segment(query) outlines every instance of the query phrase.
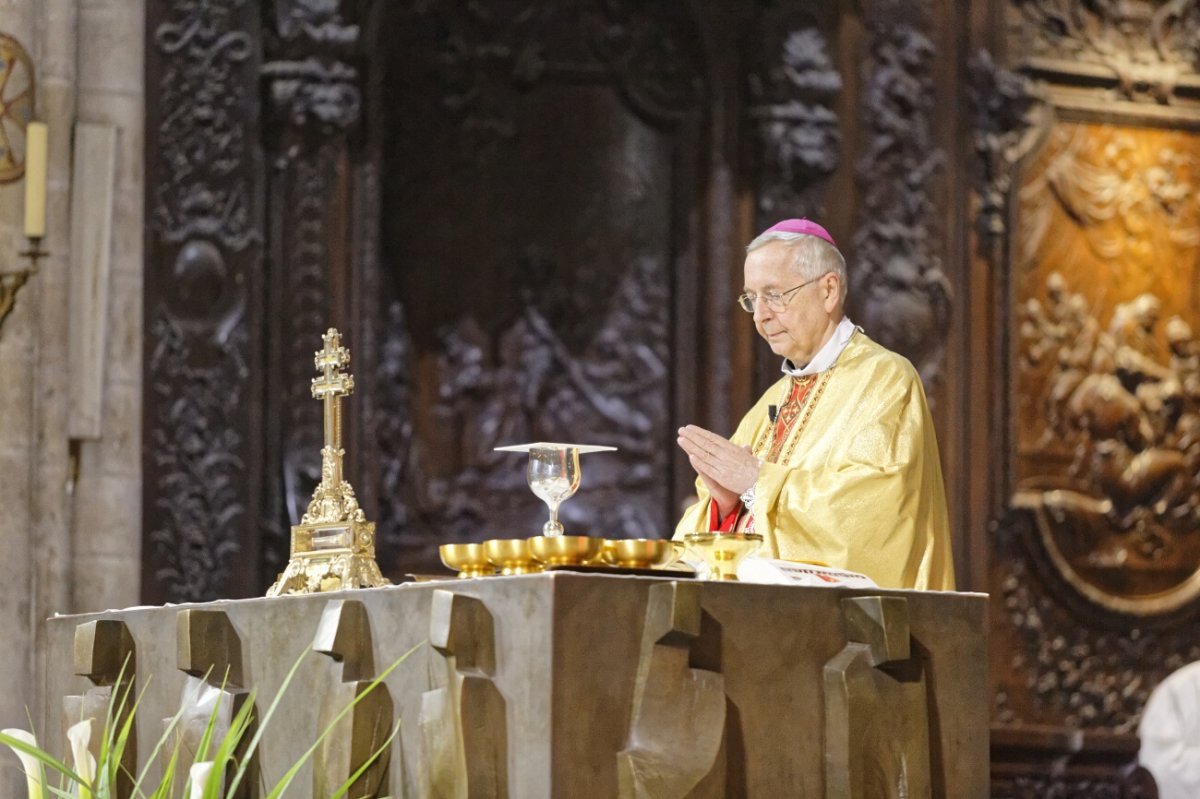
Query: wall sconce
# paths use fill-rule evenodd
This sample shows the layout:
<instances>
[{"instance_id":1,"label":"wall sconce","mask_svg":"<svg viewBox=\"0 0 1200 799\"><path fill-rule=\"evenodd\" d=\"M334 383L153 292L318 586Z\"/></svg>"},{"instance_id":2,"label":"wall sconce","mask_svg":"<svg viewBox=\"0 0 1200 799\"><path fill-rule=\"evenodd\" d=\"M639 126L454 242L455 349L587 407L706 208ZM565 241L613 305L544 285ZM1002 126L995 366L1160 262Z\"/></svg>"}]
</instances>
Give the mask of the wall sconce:
<instances>
[{"instance_id":1,"label":"wall sconce","mask_svg":"<svg viewBox=\"0 0 1200 799\"><path fill-rule=\"evenodd\" d=\"M48 156L48 130L46 124L41 122L29 122L26 128L24 215L23 233L29 241L28 249L18 253L31 262L27 268L0 273L0 325L11 312L18 291L38 268L38 261L48 253L40 248L45 232Z\"/></svg>"}]
</instances>

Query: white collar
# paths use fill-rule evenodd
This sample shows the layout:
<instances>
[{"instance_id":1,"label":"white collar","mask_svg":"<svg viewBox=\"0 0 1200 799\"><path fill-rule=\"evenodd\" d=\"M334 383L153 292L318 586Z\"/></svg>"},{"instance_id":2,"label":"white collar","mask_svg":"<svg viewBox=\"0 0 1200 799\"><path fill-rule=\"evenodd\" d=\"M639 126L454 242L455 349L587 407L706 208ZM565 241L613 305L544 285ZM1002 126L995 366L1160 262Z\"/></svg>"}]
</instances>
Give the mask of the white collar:
<instances>
[{"instance_id":1,"label":"white collar","mask_svg":"<svg viewBox=\"0 0 1200 799\"><path fill-rule=\"evenodd\" d=\"M783 361L782 371L786 374L793 377L800 377L825 371L834 365L842 352L848 344L857 328L848 317L843 317L836 327L831 337L806 366L796 368L788 358Z\"/></svg>"}]
</instances>

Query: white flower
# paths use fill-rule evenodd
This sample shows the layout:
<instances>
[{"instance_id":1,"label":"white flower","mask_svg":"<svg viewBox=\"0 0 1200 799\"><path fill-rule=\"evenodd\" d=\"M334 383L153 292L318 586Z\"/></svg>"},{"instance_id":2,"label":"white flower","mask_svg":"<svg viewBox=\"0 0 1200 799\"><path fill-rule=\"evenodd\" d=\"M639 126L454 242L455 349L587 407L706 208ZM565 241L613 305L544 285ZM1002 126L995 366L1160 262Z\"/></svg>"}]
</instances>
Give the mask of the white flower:
<instances>
[{"instance_id":1,"label":"white flower","mask_svg":"<svg viewBox=\"0 0 1200 799\"><path fill-rule=\"evenodd\" d=\"M90 742L92 719L85 719L69 727L67 734L70 745L74 770L81 779L79 787L79 799L92 799L92 788L95 780L96 762L88 747Z\"/></svg>"},{"instance_id":2,"label":"white flower","mask_svg":"<svg viewBox=\"0 0 1200 799\"><path fill-rule=\"evenodd\" d=\"M27 780L27 790L29 799L44 799L44 775L41 763L29 753L18 749L9 745L20 761ZM36 748L37 744L35 737L29 732L19 729L3 729L3 734Z\"/></svg>"},{"instance_id":3,"label":"white flower","mask_svg":"<svg viewBox=\"0 0 1200 799\"><path fill-rule=\"evenodd\" d=\"M202 799L205 790L210 779L214 764L211 760L203 762L196 762L190 768L190 799Z\"/></svg>"}]
</instances>

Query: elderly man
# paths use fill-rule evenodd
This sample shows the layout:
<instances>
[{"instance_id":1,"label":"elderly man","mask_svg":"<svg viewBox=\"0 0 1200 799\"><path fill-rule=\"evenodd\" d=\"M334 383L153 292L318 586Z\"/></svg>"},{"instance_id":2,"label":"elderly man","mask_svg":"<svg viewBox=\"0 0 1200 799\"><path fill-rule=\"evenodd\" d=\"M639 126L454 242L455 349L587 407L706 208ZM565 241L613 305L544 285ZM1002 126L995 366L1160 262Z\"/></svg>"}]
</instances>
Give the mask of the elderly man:
<instances>
[{"instance_id":1,"label":"elderly man","mask_svg":"<svg viewBox=\"0 0 1200 799\"><path fill-rule=\"evenodd\" d=\"M730 440L692 424L678 430L678 441L698 475L699 501L684 513L675 536L697 531L752 530L764 535L764 554L777 558L817 562L866 574L882 587L952 590L954 583L945 496L934 429L920 379L910 362L871 340L844 315L847 267L831 236L823 227L807 220L786 220L767 230L748 246L740 306L753 316L756 330L783 360L784 377L767 391L741 422Z\"/></svg>"}]
</instances>

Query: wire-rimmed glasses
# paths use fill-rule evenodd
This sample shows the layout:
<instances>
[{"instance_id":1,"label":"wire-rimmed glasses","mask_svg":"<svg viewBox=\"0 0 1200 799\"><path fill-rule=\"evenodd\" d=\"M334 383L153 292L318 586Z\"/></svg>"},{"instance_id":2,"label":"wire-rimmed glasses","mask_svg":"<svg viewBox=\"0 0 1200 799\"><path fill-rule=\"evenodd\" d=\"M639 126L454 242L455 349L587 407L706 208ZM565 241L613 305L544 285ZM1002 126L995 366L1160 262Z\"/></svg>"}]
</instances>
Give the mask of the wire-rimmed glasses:
<instances>
[{"instance_id":1,"label":"wire-rimmed glasses","mask_svg":"<svg viewBox=\"0 0 1200 799\"><path fill-rule=\"evenodd\" d=\"M818 276L783 292L767 292L760 295L745 293L739 296L737 300L740 307L748 313L754 313L757 301L762 300L770 310L777 312L782 311L786 306L794 293L820 279L823 275Z\"/></svg>"}]
</instances>

